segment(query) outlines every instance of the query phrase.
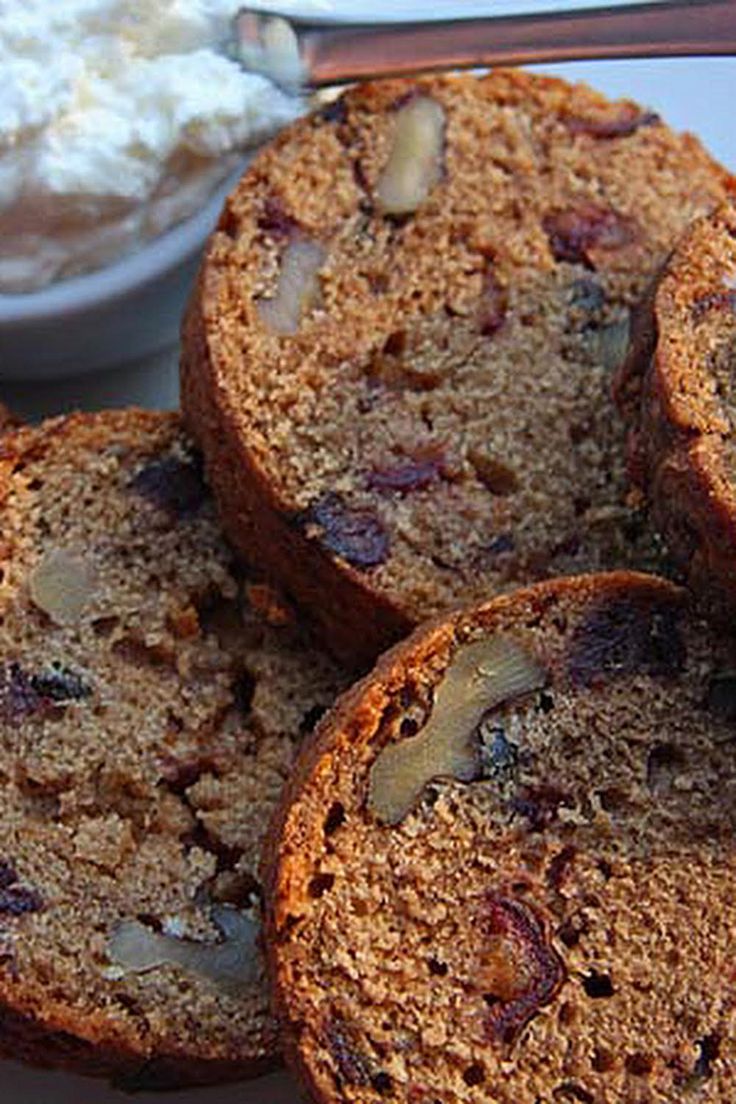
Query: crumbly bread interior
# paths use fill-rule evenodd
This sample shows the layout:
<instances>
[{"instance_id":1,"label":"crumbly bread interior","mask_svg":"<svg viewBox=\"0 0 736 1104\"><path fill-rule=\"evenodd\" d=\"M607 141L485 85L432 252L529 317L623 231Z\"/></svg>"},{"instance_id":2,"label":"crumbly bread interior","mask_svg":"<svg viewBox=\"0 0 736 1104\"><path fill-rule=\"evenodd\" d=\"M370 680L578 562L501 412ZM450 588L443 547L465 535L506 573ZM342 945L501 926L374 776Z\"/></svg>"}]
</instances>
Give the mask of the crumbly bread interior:
<instances>
[{"instance_id":1,"label":"crumbly bread interior","mask_svg":"<svg viewBox=\"0 0 736 1104\"><path fill-rule=\"evenodd\" d=\"M0 1011L7 1048L37 1061L74 1059L87 1068L127 1075L131 1086L240 1075L277 1052L259 951L259 857L267 820L302 734L331 701L339 678L334 668L302 643L289 623L275 628L248 603L248 595L275 620L287 621L286 612L263 589L240 577L221 535L197 457L174 416L134 411L60 419L10 435L0 444L1 533L0 634Z\"/></svg>"},{"instance_id":2,"label":"crumbly bread interior","mask_svg":"<svg viewBox=\"0 0 736 1104\"><path fill-rule=\"evenodd\" d=\"M283 512L297 528L352 568L412 620L516 582L616 565L654 566L660 549L626 490L624 432L609 395L611 376L624 351L629 311L692 217L713 208L733 183L690 136L675 136L658 118L628 102L611 103L585 87L502 71L482 80L449 78L411 84L394 81L358 90L290 130L255 163L230 199L209 253L199 305L223 427L236 436L258 470L254 478L264 508ZM438 146L413 210L385 210L386 174L399 174L402 113L417 99L436 105L414 135L422 165ZM213 464L214 486L228 502L228 464ZM193 377L187 416L201 430Z\"/></svg>"},{"instance_id":3,"label":"crumbly bread interior","mask_svg":"<svg viewBox=\"0 0 736 1104\"><path fill-rule=\"evenodd\" d=\"M314 740L282 813L272 875L271 954L277 993L296 1063L319 1101L498 1104L731 1102L736 1071L736 1038L732 992L736 804L734 643L712 634L685 610L681 593L654 579L621 573L539 585L424 631L383 658L374 674L345 697ZM375 764L387 746L420 738L461 649L478 640L511 641L546 671L544 685L492 709L473 732L455 731L459 748L472 739L481 758L472 782L432 778L411 811L395 826L379 822L370 801Z\"/></svg>"}]
</instances>

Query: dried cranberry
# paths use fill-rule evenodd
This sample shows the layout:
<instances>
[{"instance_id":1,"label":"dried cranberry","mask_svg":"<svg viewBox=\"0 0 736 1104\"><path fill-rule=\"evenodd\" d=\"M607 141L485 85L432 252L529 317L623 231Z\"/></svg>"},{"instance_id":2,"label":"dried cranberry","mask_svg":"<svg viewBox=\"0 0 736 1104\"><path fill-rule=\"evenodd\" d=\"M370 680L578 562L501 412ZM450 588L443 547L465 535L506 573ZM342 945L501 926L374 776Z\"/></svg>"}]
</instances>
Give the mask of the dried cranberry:
<instances>
[{"instance_id":1,"label":"dried cranberry","mask_svg":"<svg viewBox=\"0 0 736 1104\"><path fill-rule=\"evenodd\" d=\"M630 244L634 239L634 232L631 223L614 210L603 208L589 202L583 202L578 206L544 216L543 227L549 239L553 255L556 260L582 264L591 268L595 267L590 255L593 250L615 250Z\"/></svg>"},{"instance_id":2,"label":"dried cranberry","mask_svg":"<svg viewBox=\"0 0 736 1104\"><path fill-rule=\"evenodd\" d=\"M294 233L298 226L297 221L287 213L282 200L278 197L271 195L265 199L262 210L257 219L258 228L264 233L275 239L288 238Z\"/></svg>"},{"instance_id":3,"label":"dried cranberry","mask_svg":"<svg viewBox=\"0 0 736 1104\"><path fill-rule=\"evenodd\" d=\"M543 925L529 906L492 892L487 896L485 915L481 922L483 933L487 940L487 949L478 977L486 992L485 998L490 1007L487 1027L490 1037L509 1044L537 1012L554 998L565 977L564 964L546 940Z\"/></svg>"},{"instance_id":4,"label":"dried cranberry","mask_svg":"<svg viewBox=\"0 0 736 1104\"><path fill-rule=\"evenodd\" d=\"M446 475L446 459L441 453L407 460L406 462L371 471L366 477L366 485L368 489L383 492L408 493L424 489Z\"/></svg>"},{"instance_id":5,"label":"dried cranberry","mask_svg":"<svg viewBox=\"0 0 736 1104\"><path fill-rule=\"evenodd\" d=\"M694 322L699 323L712 311L730 311L736 313L736 290L727 290L713 293L698 299L692 304L691 311Z\"/></svg>"},{"instance_id":6,"label":"dried cranberry","mask_svg":"<svg viewBox=\"0 0 736 1104\"><path fill-rule=\"evenodd\" d=\"M160 460L154 460L141 469L131 482L130 487L138 494L156 507L168 513L175 519L191 517L196 514L208 496L207 488L204 482L201 462L198 457L191 460L182 460L175 457L168 457Z\"/></svg>"},{"instance_id":7,"label":"dried cranberry","mask_svg":"<svg viewBox=\"0 0 736 1104\"><path fill-rule=\"evenodd\" d=\"M325 547L354 566L367 568L383 564L389 555L389 537L380 519L369 510L350 508L340 496L329 492L297 517L297 523L307 528L316 527L318 531L315 536Z\"/></svg>"},{"instance_id":8,"label":"dried cranberry","mask_svg":"<svg viewBox=\"0 0 736 1104\"><path fill-rule=\"evenodd\" d=\"M616 596L594 607L575 628L571 636L568 671L571 682L577 686L589 686L601 680L641 673L653 676L672 676L682 668L685 656L684 644L678 629L679 609L672 603Z\"/></svg>"},{"instance_id":9,"label":"dried cranberry","mask_svg":"<svg viewBox=\"0 0 736 1104\"><path fill-rule=\"evenodd\" d=\"M564 119L566 128L573 134L585 134L597 139L609 139L629 136L642 127L657 125L662 121L655 112L644 112L632 104L623 106L614 117L593 119L575 116L570 116Z\"/></svg>"}]
</instances>

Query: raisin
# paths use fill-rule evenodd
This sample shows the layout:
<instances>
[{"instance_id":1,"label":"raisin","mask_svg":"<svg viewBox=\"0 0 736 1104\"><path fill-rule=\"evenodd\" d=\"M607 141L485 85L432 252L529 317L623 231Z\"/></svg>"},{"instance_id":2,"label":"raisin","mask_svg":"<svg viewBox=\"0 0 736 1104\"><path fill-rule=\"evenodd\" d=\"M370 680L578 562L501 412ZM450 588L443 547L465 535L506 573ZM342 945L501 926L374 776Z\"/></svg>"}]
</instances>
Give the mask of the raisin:
<instances>
[{"instance_id":1,"label":"raisin","mask_svg":"<svg viewBox=\"0 0 736 1104\"><path fill-rule=\"evenodd\" d=\"M366 478L366 488L383 492L407 493L425 489L438 480L445 477L446 473L444 456L439 454L410 459L403 463L371 471Z\"/></svg>"},{"instance_id":2,"label":"raisin","mask_svg":"<svg viewBox=\"0 0 736 1104\"><path fill-rule=\"evenodd\" d=\"M639 601L616 597L594 607L573 630L567 671L574 686L589 686L603 679L642 673L652 676L672 676L682 668L685 656L684 645L678 629L678 610L673 603Z\"/></svg>"},{"instance_id":3,"label":"raisin","mask_svg":"<svg viewBox=\"0 0 736 1104\"><path fill-rule=\"evenodd\" d=\"M199 510L208 496L207 488L204 482L201 462L199 458L190 460L182 460L175 457L168 457L163 459L152 461L140 470L130 483L131 489L159 509L165 511L175 519L182 519L194 516Z\"/></svg>"},{"instance_id":4,"label":"raisin","mask_svg":"<svg viewBox=\"0 0 736 1104\"><path fill-rule=\"evenodd\" d=\"M662 121L655 112L644 112L633 104L624 104L615 115L595 119L576 116L569 116L564 119L565 126L571 134L584 134L597 139L610 139L629 136L642 127L657 125Z\"/></svg>"},{"instance_id":5,"label":"raisin","mask_svg":"<svg viewBox=\"0 0 736 1104\"><path fill-rule=\"evenodd\" d=\"M17 917L27 913L40 911L43 907L43 900L40 893L33 887L19 882L18 876L14 866L8 860L0 860L0 915Z\"/></svg>"},{"instance_id":6,"label":"raisin","mask_svg":"<svg viewBox=\"0 0 736 1104\"><path fill-rule=\"evenodd\" d=\"M325 1033L327 1048L337 1069L340 1081L350 1085L369 1085L373 1075L372 1064L369 1058L358 1049L353 1040L349 1027L342 1019L334 1021L327 1026Z\"/></svg>"},{"instance_id":7,"label":"raisin","mask_svg":"<svg viewBox=\"0 0 736 1104\"><path fill-rule=\"evenodd\" d=\"M489 947L479 974L479 980L486 991L486 1002L491 1007L486 1026L490 1037L509 1044L543 1005L551 1002L561 986L565 976L564 965L552 947L547 944L542 923L528 906L491 892L487 898L487 909L484 925Z\"/></svg>"},{"instance_id":8,"label":"raisin","mask_svg":"<svg viewBox=\"0 0 736 1104\"><path fill-rule=\"evenodd\" d=\"M38 674L32 675L30 680L33 687L41 697L55 703L62 704L83 699L90 696L92 692L91 688L79 674L70 669L54 662L50 668Z\"/></svg>"},{"instance_id":9,"label":"raisin","mask_svg":"<svg viewBox=\"0 0 736 1104\"><path fill-rule=\"evenodd\" d=\"M736 290L716 292L698 299L692 304L691 311L694 323L699 323L712 311L730 311L736 313Z\"/></svg>"},{"instance_id":10,"label":"raisin","mask_svg":"<svg viewBox=\"0 0 736 1104\"><path fill-rule=\"evenodd\" d=\"M18 722L42 709L43 699L34 686L32 678L24 671L18 663L13 662L0 665L0 719L6 722Z\"/></svg>"},{"instance_id":11,"label":"raisin","mask_svg":"<svg viewBox=\"0 0 736 1104\"><path fill-rule=\"evenodd\" d=\"M551 250L556 260L582 264L590 268L595 268L591 255L594 250L615 250L631 244L634 239L633 226L616 211L585 202L576 207L549 214L543 218L543 227L549 239Z\"/></svg>"},{"instance_id":12,"label":"raisin","mask_svg":"<svg viewBox=\"0 0 736 1104\"><path fill-rule=\"evenodd\" d=\"M297 523L309 529L316 527L318 531L315 536L327 549L344 559L353 566L364 568L376 566L385 562L389 553L389 537L380 519L369 510L350 508L338 494L330 492L314 503L297 517Z\"/></svg>"},{"instance_id":13,"label":"raisin","mask_svg":"<svg viewBox=\"0 0 736 1104\"><path fill-rule=\"evenodd\" d=\"M0 915L8 915L16 917L29 913L40 911L43 907L43 900L38 891L31 887L20 885L13 885L0 891Z\"/></svg>"}]
</instances>

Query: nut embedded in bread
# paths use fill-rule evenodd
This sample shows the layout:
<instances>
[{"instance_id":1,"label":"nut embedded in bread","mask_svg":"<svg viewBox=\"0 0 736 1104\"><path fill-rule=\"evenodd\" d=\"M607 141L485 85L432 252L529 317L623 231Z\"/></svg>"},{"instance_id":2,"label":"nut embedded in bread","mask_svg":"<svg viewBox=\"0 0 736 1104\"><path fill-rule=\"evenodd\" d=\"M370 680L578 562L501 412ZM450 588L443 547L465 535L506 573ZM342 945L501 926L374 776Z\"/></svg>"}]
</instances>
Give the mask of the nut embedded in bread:
<instances>
[{"instance_id":1,"label":"nut embedded in bread","mask_svg":"<svg viewBox=\"0 0 736 1104\"><path fill-rule=\"evenodd\" d=\"M534 579L617 566L662 567L658 546L627 486L623 427L610 396L611 378L625 350L629 312L691 219L715 207L735 185L692 137L675 135L656 116L627 101L611 102L586 87L507 70L483 78L447 77L362 86L287 130L257 158L229 199L208 251L184 328L183 403L189 424L200 442L226 528L245 556L266 561L307 611L335 654L363 663L425 616Z\"/></svg>"},{"instance_id":2,"label":"nut embedded in bread","mask_svg":"<svg viewBox=\"0 0 736 1104\"><path fill-rule=\"evenodd\" d=\"M274 628L249 605L244 580L221 533L196 453L174 415L129 411L62 418L4 436L0 445L0 511L2 535L0 686L0 1050L4 1055L114 1076L129 1088L161 1087L245 1076L275 1062L278 1050L261 961L258 866L267 821L302 734L329 703L340 679L334 667L302 642L293 623Z\"/></svg>"},{"instance_id":3,"label":"nut embedded in bread","mask_svg":"<svg viewBox=\"0 0 736 1104\"><path fill-rule=\"evenodd\" d=\"M541 1101L670 1104L691 1099L716 1104L732 1101L736 1062L732 1014L736 793L733 728L736 711L736 643L698 620L681 590L655 577L623 572L547 581L430 624L382 657L374 671L340 700L307 746L282 802L269 851L267 936L273 984L290 1058L318 1104L431 1104L537 1104ZM446 749L424 735L440 726L470 769L448 770ZM385 767L403 748L401 792L411 797L398 808Z\"/></svg>"}]
</instances>

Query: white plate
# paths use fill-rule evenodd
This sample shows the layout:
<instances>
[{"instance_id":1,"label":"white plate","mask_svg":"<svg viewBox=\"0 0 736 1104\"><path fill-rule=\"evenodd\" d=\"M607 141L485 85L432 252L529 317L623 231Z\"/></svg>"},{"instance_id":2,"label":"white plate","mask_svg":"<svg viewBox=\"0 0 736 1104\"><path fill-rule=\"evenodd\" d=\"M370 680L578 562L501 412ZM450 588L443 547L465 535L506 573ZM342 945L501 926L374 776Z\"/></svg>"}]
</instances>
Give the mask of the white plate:
<instances>
[{"instance_id":1,"label":"white plate","mask_svg":"<svg viewBox=\"0 0 736 1104\"><path fill-rule=\"evenodd\" d=\"M627 95L660 111L672 127L695 131L716 157L736 172L736 137L732 117L733 92L736 85L736 59L680 59L669 61L572 63L555 67L544 66L542 70L572 79L585 80L612 96ZM173 350L169 356L152 363L144 394L138 374L133 381L125 372L99 379L87 377L83 389L77 379L54 385L53 391L28 386L5 389L1 397L12 401L29 416L44 414L76 404L91 409L104 405L121 405L142 400L153 406L169 406L173 400L172 369L176 354ZM0 1100L6 1104L122 1104L131 1099L98 1083L66 1075L27 1070L12 1063L0 1063ZM163 1097L153 1094L141 1094L135 1101L146 1104L298 1104L299 1093L287 1075L276 1075L243 1085L167 1094Z\"/></svg>"}]
</instances>

